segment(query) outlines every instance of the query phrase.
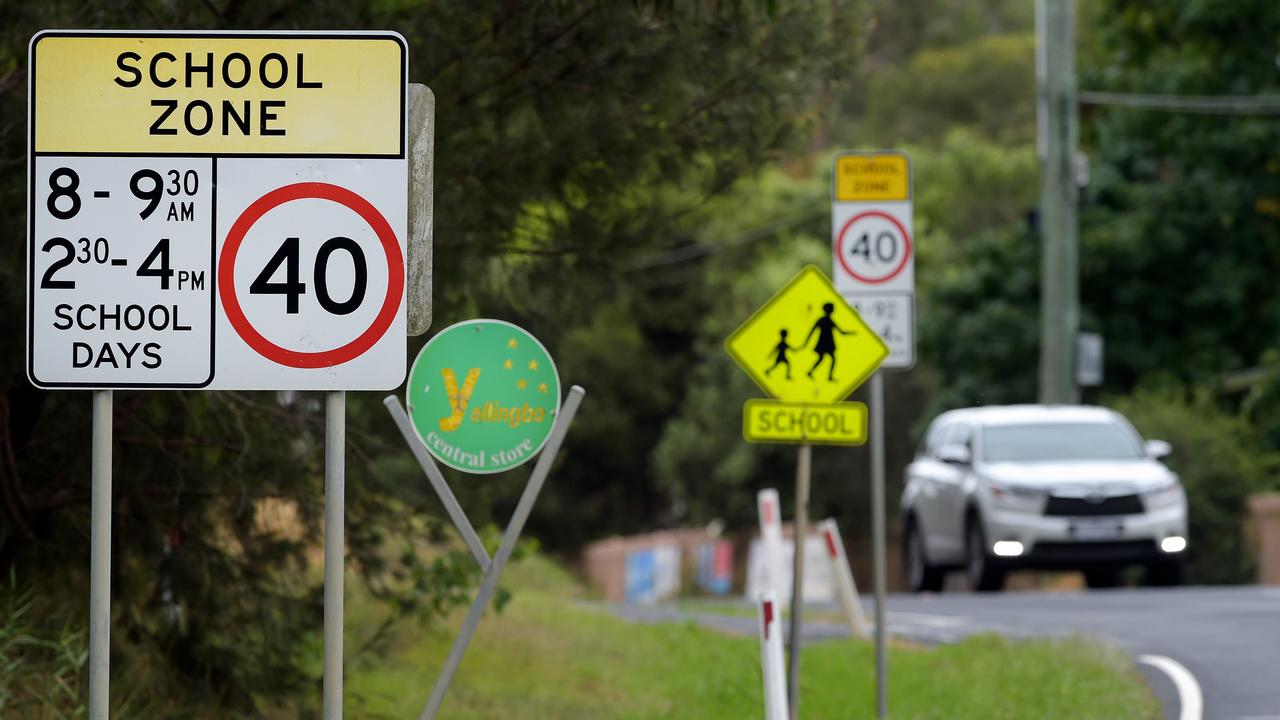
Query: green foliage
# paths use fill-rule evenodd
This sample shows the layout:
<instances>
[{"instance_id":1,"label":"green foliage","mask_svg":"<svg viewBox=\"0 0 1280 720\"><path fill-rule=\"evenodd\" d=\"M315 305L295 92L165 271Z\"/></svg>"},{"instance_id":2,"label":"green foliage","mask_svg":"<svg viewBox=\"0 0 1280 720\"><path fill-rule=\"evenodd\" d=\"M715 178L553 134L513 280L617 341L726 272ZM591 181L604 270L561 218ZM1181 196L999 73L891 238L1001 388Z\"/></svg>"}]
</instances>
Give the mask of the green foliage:
<instances>
[{"instance_id":1,"label":"green foliage","mask_svg":"<svg viewBox=\"0 0 1280 720\"><path fill-rule=\"evenodd\" d=\"M1033 144L1010 145L989 140L971 128L959 126L947 131L936 146L910 146L915 184L914 195L918 242L918 261L930 271L920 273L917 282L926 291L951 279L953 269L965 262L964 254L973 237L987 231L1015 227L1024 222L1029 211L1037 205L1039 192L1039 168Z\"/></svg>"},{"instance_id":2,"label":"green foliage","mask_svg":"<svg viewBox=\"0 0 1280 720\"><path fill-rule=\"evenodd\" d=\"M1242 413L1252 425L1261 444L1269 450L1274 451L1280 450L1280 351L1272 350L1263 355L1262 376L1249 390L1242 404Z\"/></svg>"},{"instance_id":3,"label":"green foliage","mask_svg":"<svg viewBox=\"0 0 1280 720\"><path fill-rule=\"evenodd\" d=\"M41 608L33 588L20 586L15 575L11 575L8 581L0 586L0 717L22 720L60 720L84 716L86 712L86 689L84 685L89 661L86 633L65 619L55 620L50 617L49 608ZM116 692L112 698L112 716L124 720L147 717L150 711L135 690Z\"/></svg>"},{"instance_id":4,"label":"green foliage","mask_svg":"<svg viewBox=\"0 0 1280 720\"><path fill-rule=\"evenodd\" d=\"M1110 399L1107 403L1130 419L1143 436L1169 441L1175 450L1167 462L1179 476L1187 494L1189 514L1188 582L1202 584L1253 582L1253 557L1249 551L1242 524L1248 494L1277 488L1280 454L1261 446L1247 418L1221 409L1209 388L1185 389L1174 385L1142 387L1129 396Z\"/></svg>"},{"instance_id":5,"label":"green foliage","mask_svg":"<svg viewBox=\"0 0 1280 720\"><path fill-rule=\"evenodd\" d=\"M74 716L84 712L80 678L88 663L86 634L68 626L50 630L38 626L31 616L35 603L31 588L19 589L13 579L0 590L0 715L7 717L40 718L58 718Z\"/></svg>"},{"instance_id":6,"label":"green foliage","mask_svg":"<svg viewBox=\"0 0 1280 720\"><path fill-rule=\"evenodd\" d=\"M1150 372L1171 372L1187 381L1253 365L1280 337L1280 301L1272 270L1280 256L1280 129L1272 118L1220 116L1098 108L1081 128L1094 168L1085 200L1088 208L1082 218L1081 291L1086 309L1095 316L1108 342L1108 370L1113 388L1129 387ZM1201 1L1171 4L1140 2L1103 3L1096 10L1096 37L1081 84L1089 89L1178 94L1274 94L1280 87L1273 48L1280 28L1280 5L1262 0L1235 2Z\"/></svg>"},{"instance_id":7,"label":"green foliage","mask_svg":"<svg viewBox=\"0 0 1280 720\"><path fill-rule=\"evenodd\" d=\"M1020 32L1031 32L1034 24L1034 4L1018 0L897 0L877 4L867 24L869 35L867 42L867 70L877 70L882 66L904 64L922 51L958 46L977 38Z\"/></svg>"},{"instance_id":8,"label":"green foliage","mask_svg":"<svg viewBox=\"0 0 1280 720\"><path fill-rule=\"evenodd\" d=\"M1039 257L1038 238L1022 230L990 231L968 238L957 251L958 259L943 283L920 300L919 335L922 355L933 361L940 375L937 392L933 399L934 411L959 407L1035 401L1039 343L1038 330Z\"/></svg>"},{"instance_id":9,"label":"green foliage","mask_svg":"<svg viewBox=\"0 0 1280 720\"><path fill-rule=\"evenodd\" d=\"M970 128L1004 144L1022 144L1034 141L1035 114L1034 35L1027 33L1001 36L980 36L958 46L923 49L903 65L887 68L871 77L868 87L869 98L866 105L867 137L916 142L941 137L957 126Z\"/></svg>"}]
</instances>

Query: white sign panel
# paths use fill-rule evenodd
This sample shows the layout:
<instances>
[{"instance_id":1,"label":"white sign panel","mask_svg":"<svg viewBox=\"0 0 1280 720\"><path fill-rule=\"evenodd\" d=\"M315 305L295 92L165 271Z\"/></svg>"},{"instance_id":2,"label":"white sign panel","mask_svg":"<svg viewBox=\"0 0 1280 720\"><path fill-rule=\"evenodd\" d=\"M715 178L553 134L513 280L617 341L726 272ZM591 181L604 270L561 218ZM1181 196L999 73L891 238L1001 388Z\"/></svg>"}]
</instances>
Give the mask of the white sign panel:
<instances>
[{"instance_id":1,"label":"white sign panel","mask_svg":"<svg viewBox=\"0 0 1280 720\"><path fill-rule=\"evenodd\" d=\"M906 155L895 150L865 153L842 153L836 157L833 182L833 279L838 290L890 347L891 353L882 365L887 368L910 368L915 360L914 264L915 258L910 163Z\"/></svg>"},{"instance_id":2,"label":"white sign panel","mask_svg":"<svg viewBox=\"0 0 1280 720\"><path fill-rule=\"evenodd\" d=\"M28 275L28 373L32 383L45 388L176 388L328 390L391 389L402 383L406 367L405 249L407 232L406 47L395 33L168 33L52 31L35 36L30 46L30 143Z\"/></svg>"},{"instance_id":3,"label":"white sign panel","mask_svg":"<svg viewBox=\"0 0 1280 720\"><path fill-rule=\"evenodd\" d=\"M881 338L890 349L890 353L881 367L906 368L914 364L914 341L915 319L914 292L896 292L884 293L843 291L842 295L858 312L862 318Z\"/></svg>"}]
</instances>

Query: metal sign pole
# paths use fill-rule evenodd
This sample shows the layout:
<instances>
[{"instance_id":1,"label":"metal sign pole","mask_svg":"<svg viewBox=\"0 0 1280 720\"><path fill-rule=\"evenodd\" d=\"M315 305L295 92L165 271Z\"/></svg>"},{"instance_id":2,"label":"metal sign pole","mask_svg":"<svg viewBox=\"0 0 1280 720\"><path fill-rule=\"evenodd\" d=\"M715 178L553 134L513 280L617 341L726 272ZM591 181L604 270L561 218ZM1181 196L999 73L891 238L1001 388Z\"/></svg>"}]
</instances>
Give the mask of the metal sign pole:
<instances>
[{"instance_id":1,"label":"metal sign pole","mask_svg":"<svg viewBox=\"0 0 1280 720\"><path fill-rule=\"evenodd\" d=\"M870 380L870 399L871 489L875 610L876 690L877 719L887 716L887 670L885 604L886 582L886 547L885 487L884 402L883 372L877 371Z\"/></svg>"},{"instance_id":2,"label":"metal sign pole","mask_svg":"<svg viewBox=\"0 0 1280 720\"><path fill-rule=\"evenodd\" d=\"M585 393L584 389L576 385L571 387L551 432L504 534L497 552L490 563L479 590L461 627L419 720L433 720L441 705L454 675L483 614L497 588L497 584L554 461L563 440Z\"/></svg>"},{"instance_id":3,"label":"metal sign pole","mask_svg":"<svg viewBox=\"0 0 1280 720\"><path fill-rule=\"evenodd\" d=\"M325 441L325 500L323 624L323 720L341 720L343 712L343 641L345 546L344 522L345 502L345 390L325 393L326 436Z\"/></svg>"},{"instance_id":4,"label":"metal sign pole","mask_svg":"<svg viewBox=\"0 0 1280 720\"><path fill-rule=\"evenodd\" d=\"M805 443L798 448L796 490L796 513L793 536L793 575L789 643L788 687L789 717L793 720L797 717L799 704L798 691L802 628L803 586L805 546L809 516L809 505L812 445Z\"/></svg>"},{"instance_id":5,"label":"metal sign pole","mask_svg":"<svg viewBox=\"0 0 1280 720\"><path fill-rule=\"evenodd\" d=\"M93 392L92 417L91 530L90 626L89 720L109 720L109 692L111 552L112 454L113 390L97 390Z\"/></svg>"}]
</instances>

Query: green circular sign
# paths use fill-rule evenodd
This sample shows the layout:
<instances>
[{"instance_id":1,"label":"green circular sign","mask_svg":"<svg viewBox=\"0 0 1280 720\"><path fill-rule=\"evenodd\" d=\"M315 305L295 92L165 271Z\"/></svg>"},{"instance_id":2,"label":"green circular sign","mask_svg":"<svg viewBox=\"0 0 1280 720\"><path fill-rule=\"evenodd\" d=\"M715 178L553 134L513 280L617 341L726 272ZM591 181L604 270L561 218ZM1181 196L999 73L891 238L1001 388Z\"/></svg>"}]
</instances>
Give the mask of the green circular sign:
<instances>
[{"instance_id":1,"label":"green circular sign","mask_svg":"<svg viewBox=\"0 0 1280 720\"><path fill-rule=\"evenodd\" d=\"M554 363L543 345L524 329L502 320L478 319L459 323L443 329L422 347L410 370L406 402L414 428L430 453L443 464L468 473L495 473L514 468L533 458L546 443L560 406L560 382Z\"/></svg>"}]
</instances>

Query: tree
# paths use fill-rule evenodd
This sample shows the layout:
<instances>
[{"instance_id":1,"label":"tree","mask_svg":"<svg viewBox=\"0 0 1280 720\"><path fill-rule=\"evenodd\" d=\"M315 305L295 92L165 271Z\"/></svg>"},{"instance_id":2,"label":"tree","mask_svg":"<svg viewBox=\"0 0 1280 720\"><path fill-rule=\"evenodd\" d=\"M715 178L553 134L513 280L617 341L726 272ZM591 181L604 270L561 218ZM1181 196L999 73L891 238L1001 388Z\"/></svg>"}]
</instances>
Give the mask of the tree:
<instances>
[{"instance_id":1,"label":"tree","mask_svg":"<svg viewBox=\"0 0 1280 720\"><path fill-rule=\"evenodd\" d=\"M1107 341L1109 385L1117 389L1131 387L1145 374L1165 372L1190 381L1255 364L1280 335L1277 289L1270 270L1280 253L1280 158L1276 154L1280 132L1273 118L1169 113L1102 107L1090 110L1083 128L1093 167L1082 218L1081 293L1083 307L1096 318ZM1097 7L1095 47L1088 54L1093 63L1082 75L1082 88L1110 91L1179 94L1274 94L1280 87L1272 48L1280 25L1280 6L1259 1L1229 3L1207 0L1169 5L1131 0Z\"/></svg>"}]
</instances>

